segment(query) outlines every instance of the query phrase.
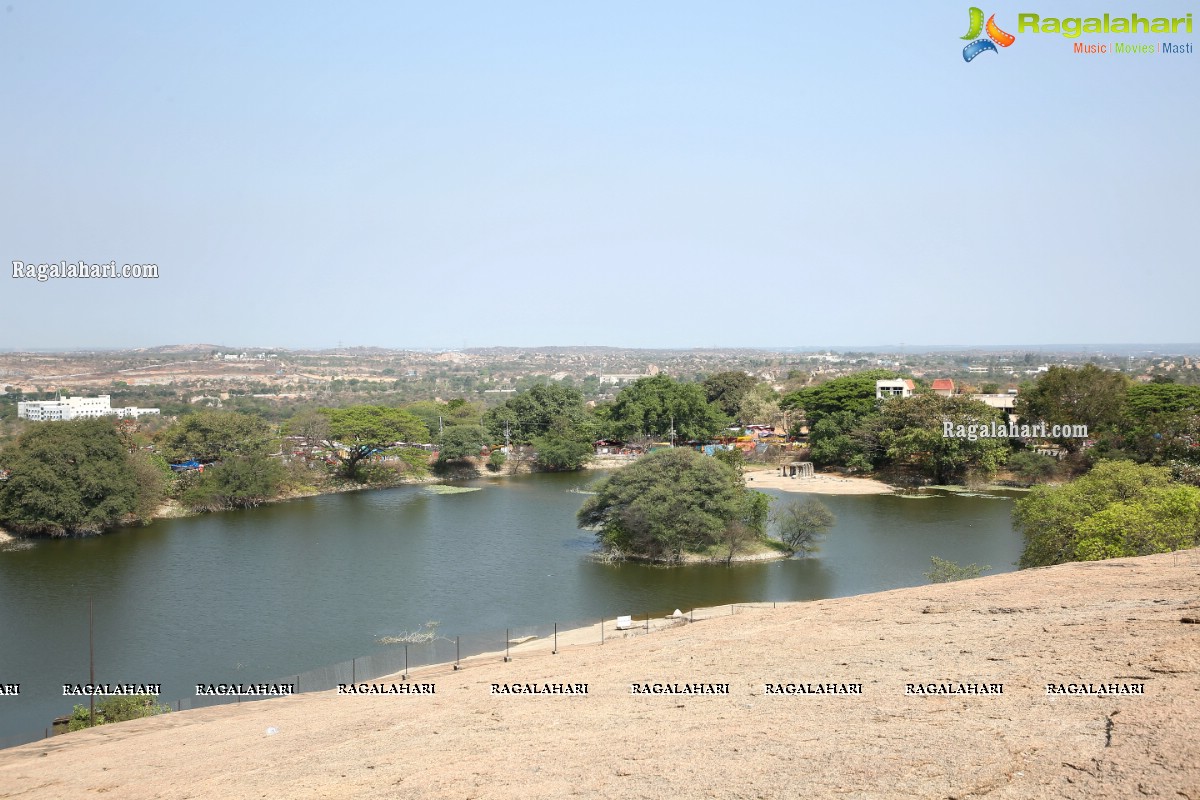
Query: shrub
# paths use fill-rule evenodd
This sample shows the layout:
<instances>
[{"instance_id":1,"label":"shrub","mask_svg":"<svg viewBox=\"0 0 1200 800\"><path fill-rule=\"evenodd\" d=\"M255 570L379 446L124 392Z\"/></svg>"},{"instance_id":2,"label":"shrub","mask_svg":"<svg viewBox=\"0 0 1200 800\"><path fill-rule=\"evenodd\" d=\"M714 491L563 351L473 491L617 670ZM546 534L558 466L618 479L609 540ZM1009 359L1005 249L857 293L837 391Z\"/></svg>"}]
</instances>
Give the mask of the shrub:
<instances>
[{"instance_id":1,"label":"shrub","mask_svg":"<svg viewBox=\"0 0 1200 800\"><path fill-rule=\"evenodd\" d=\"M1017 452L1010 456L1007 463L1010 470L1026 481L1033 483L1052 477L1057 471L1058 466L1057 462L1052 456L1025 450Z\"/></svg>"},{"instance_id":2,"label":"shrub","mask_svg":"<svg viewBox=\"0 0 1200 800\"><path fill-rule=\"evenodd\" d=\"M95 715L96 725L101 725L148 717L170 712L170 706L157 704L156 697L149 695L130 695L107 698L95 704ZM76 704L73 709L67 731L75 731L91 727L91 718L88 706Z\"/></svg>"},{"instance_id":3,"label":"shrub","mask_svg":"<svg viewBox=\"0 0 1200 800\"><path fill-rule=\"evenodd\" d=\"M987 565L981 566L973 563L965 566L960 565L955 562L931 556L932 569L924 575L932 583L942 583L977 578L986 570L991 568Z\"/></svg>"}]
</instances>

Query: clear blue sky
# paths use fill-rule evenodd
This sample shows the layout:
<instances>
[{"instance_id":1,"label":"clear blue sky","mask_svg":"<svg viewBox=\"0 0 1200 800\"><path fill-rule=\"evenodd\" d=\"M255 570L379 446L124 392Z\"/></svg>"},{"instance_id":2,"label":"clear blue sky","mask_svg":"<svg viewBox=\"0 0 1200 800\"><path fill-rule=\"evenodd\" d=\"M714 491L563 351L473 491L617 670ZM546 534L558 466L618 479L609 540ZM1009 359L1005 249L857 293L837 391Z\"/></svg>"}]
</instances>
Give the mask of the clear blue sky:
<instances>
[{"instance_id":1,"label":"clear blue sky","mask_svg":"<svg viewBox=\"0 0 1200 800\"><path fill-rule=\"evenodd\" d=\"M1031 33L968 64L961 57L969 4L631 2L412 3L0 2L0 348L138 346L183 342L276 346L376 345L402 347L575 344L661 347L911 343L1197 342L1197 221L1200 217L1200 54L1077 56L1064 36ZM159 264L158 280L17 281L10 262L80 261ZM1200 5L1033 1L983 9L1014 34L1018 10L1053 16L1200 14ZM1199 42L1192 36L1084 36L1086 42Z\"/></svg>"}]
</instances>

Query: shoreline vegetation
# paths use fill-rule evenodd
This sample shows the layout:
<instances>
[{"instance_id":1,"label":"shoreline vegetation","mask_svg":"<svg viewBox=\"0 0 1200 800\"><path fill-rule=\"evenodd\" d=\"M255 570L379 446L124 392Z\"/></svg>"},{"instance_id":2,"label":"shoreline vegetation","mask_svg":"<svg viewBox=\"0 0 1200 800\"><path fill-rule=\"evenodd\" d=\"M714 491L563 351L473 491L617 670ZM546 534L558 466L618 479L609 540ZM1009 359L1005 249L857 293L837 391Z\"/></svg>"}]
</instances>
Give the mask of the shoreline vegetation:
<instances>
[{"instance_id":1,"label":"shoreline vegetation","mask_svg":"<svg viewBox=\"0 0 1200 800\"><path fill-rule=\"evenodd\" d=\"M1200 542L1200 386L1132 382L1125 374L1092 366L1052 368L1006 394L957 392L949 380L930 385L883 370L867 370L819 381L814 375L796 379L789 392L744 372L723 372L682 381L661 373L635 379L609 399L590 401L573 384L538 382L493 405L461 398L382 405L306 406L281 416L204 408L173 417L117 420L110 416L14 424L0 455L0 520L9 535L77 537L166 517L234 509L342 492L540 471L612 470L596 487L618 487L639 473L640 488L620 490L603 509L591 492L576 521L595 531L602 550L675 563L771 556L760 542L772 520L788 519L801 528L775 532L796 552L815 535L800 531L824 519L814 496L892 494L918 499L934 488L966 494L987 492L986 487L1034 487L1015 504L1014 520L1038 555L1022 559L1024 566L1160 552ZM1007 418L1085 432L1058 439L1000 436L986 422ZM781 518L762 489L807 497L773 504L792 509ZM13 417L21 395L0 400L0 419ZM671 462L670 474L658 481L645 470Z\"/></svg>"},{"instance_id":2,"label":"shoreline vegetation","mask_svg":"<svg viewBox=\"0 0 1200 800\"><path fill-rule=\"evenodd\" d=\"M501 651L411 670L409 681L435 685L436 694L398 699L385 694L338 694L337 689L171 713L68 734L0 751L0 777L14 793L32 800L108 791L130 798L155 797L183 784L197 794L243 800L289 792L298 797L375 797L380 787L401 785L416 795L469 797L485 784L494 797L553 797L584 784L595 796L739 796L763 793L763 775L796 796L830 796L854 785L883 797L958 796L973 787L1000 787L1002 797L1040 797L1049 786L1067 787L1072 797L1133 797L1150 786L1161 795L1191 796L1200 776L1200 745L1192 732L1200 720L1192 630L1195 573L1200 550L1098 563L1080 563L820 601L713 608L711 613L633 619L633 629L617 632L608 618L602 645L597 624L511 645L509 663ZM638 698L631 686L729 685L728 694ZM539 693L515 699L492 687L559 685L587 685L587 697ZM1046 687L1141 686L1135 696L1056 696ZM975 680L1004 687L998 694L929 696L926 690ZM689 770L662 768L676 753L669 731L688 732ZM804 757L781 759L779 748L752 746L756 736L765 742L804 743ZM537 771L513 759L513 753L539 753ZM242 777L230 784L224 767L242 763ZM857 692L816 691L829 686L861 686ZM730 761L730 742L751 741ZM813 770L812 763L838 764L838 770ZM371 683L403 682L398 673Z\"/></svg>"},{"instance_id":3,"label":"shoreline vegetation","mask_svg":"<svg viewBox=\"0 0 1200 800\"><path fill-rule=\"evenodd\" d=\"M760 469L747 468L746 488L755 489L765 488L791 492L830 495L871 495L896 493L897 488L868 477L847 477L834 474L818 473L812 478L794 479L768 474L778 468L764 467ZM269 505L344 493L380 490L418 485L446 485L465 480L489 479L501 480L527 473L512 470L490 471L479 469L477 475L470 477L428 475L409 478L391 485L343 484L289 492L264 501L258 505ZM144 523L132 520L109 529L138 527L161 519L174 519L198 516L215 512L186 509L178 499L168 499L161 504ZM604 471L620 469L634 462L630 457L597 457L580 468L589 471ZM51 538L45 535L13 533L0 526L0 543L29 539ZM733 559L737 561L788 557L785 555L750 554ZM695 556L697 564L726 559ZM103 532L74 534L70 539L104 534ZM955 487L935 487L949 490Z\"/></svg>"}]
</instances>

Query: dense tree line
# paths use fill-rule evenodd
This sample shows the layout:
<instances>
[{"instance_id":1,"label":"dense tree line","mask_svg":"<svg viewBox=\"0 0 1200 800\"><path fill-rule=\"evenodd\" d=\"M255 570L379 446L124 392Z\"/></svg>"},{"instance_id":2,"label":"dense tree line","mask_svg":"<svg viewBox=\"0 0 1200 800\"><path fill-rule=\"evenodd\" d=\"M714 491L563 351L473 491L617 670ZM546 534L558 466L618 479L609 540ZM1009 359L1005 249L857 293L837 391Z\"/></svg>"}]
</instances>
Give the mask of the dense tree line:
<instances>
[{"instance_id":1,"label":"dense tree line","mask_svg":"<svg viewBox=\"0 0 1200 800\"><path fill-rule=\"evenodd\" d=\"M866 472L894 466L907 466L939 482L960 481L972 472L989 473L1006 464L1033 483L1048 478L1055 472L1053 459L1029 451L1007 439L978 439L974 442L942 436L944 423L981 426L1006 421L999 411L963 395L944 397L920 388L912 397L875 400L874 381L898 377L892 372L873 370L842 377L786 395L781 406L794 410L808 422L811 458L817 465L847 467ZM1021 386L1016 409L1020 424L1087 426L1088 437L1063 437L1049 440L1083 461L1072 461L1082 470L1099 459L1113 458L1153 464L1188 463L1200 465L1200 387L1160 383L1133 383L1120 373L1085 364L1082 368L1052 367L1037 380Z\"/></svg>"},{"instance_id":2,"label":"dense tree line","mask_svg":"<svg viewBox=\"0 0 1200 800\"><path fill-rule=\"evenodd\" d=\"M780 395L769 385L741 372L716 373L699 382L679 381L665 375L641 378L621 389L610 403L590 404L571 382L526 381L518 392L492 408L464 400L304 408L281 421L256 413L187 407L180 417L117 422L113 418L35 424L12 420L13 403L3 404L0 423L15 432L0 453L0 524L14 531L55 535L92 532L120 523L148 519L168 497L198 511L251 506L332 480L383 485L426 473L431 455L413 445L436 446L439 461L500 469L507 458L498 450L504 443L543 470L577 470L591 458L596 439L615 439L646 444L713 440L738 423L793 421L793 434L806 421L813 462L868 471L900 466L941 483L960 481L974 472L991 473L1005 465L1035 484L1059 474L1059 463L1007 439L945 437L944 424L979 425L1004 421L999 411L965 396L943 397L920 387L914 397L875 400L875 380L898 377L893 372L871 369ZM1106 459L1162 466L1155 481L1168 480L1172 491L1182 483L1200 484L1200 388L1160 382L1133 383L1119 373L1088 366L1078 368L1055 367L1020 389L1017 411L1025 423L1088 425L1091 448L1078 439L1062 441L1077 472ZM1187 494L1151 496L1145 509L1117 508L1091 522L1073 521L1072 540L1033 535L1028 564L1054 559L1096 557L1162 546L1183 540L1165 529L1168 519L1188 519ZM654 543L644 539L648 529L635 524L646 502L631 503L632 513L594 517L612 547L643 547L669 558L719 538L735 550L738 536L756 530L755 516L744 509L729 517L728 494L717 491L723 511L711 517L682 515L700 527ZM675 455L672 469L696 486L713 486L714 474ZM1023 528L1038 531L1048 500L1023 505ZM1114 541L1114 521L1137 519L1143 538ZM741 453L722 453L720 458L698 461L738 474ZM195 461L205 469L173 473L167 464ZM605 491L624 491L619 480Z\"/></svg>"},{"instance_id":3,"label":"dense tree line","mask_svg":"<svg viewBox=\"0 0 1200 800\"><path fill-rule=\"evenodd\" d=\"M602 426L598 418L585 405L582 392L572 386L559 383L536 384L507 400L501 405L488 411L484 417L484 424L492 442L533 446L538 466L550 470L578 470L591 458L593 451L592 443L602 435Z\"/></svg>"},{"instance_id":4,"label":"dense tree line","mask_svg":"<svg viewBox=\"0 0 1200 800\"><path fill-rule=\"evenodd\" d=\"M164 464L142 451L131 453L123 445L112 420L100 418L38 424L31 427L0 453L0 462L8 471L7 479L0 482L0 523L14 532L59 536L74 533L94 533L123 522L148 519L165 494Z\"/></svg>"},{"instance_id":5,"label":"dense tree line","mask_svg":"<svg viewBox=\"0 0 1200 800\"><path fill-rule=\"evenodd\" d=\"M993 473L1004 464L1011 449L1007 439L979 437L974 440L944 436L944 426L948 422L955 426L984 426L1005 421L999 410L965 396L944 396L925 391L908 397L875 398L875 381L896 378L894 372L869 371L835 379L785 396L784 405L798 410L808 421L811 458L816 465L845 467L867 472L891 466L905 466L941 484L961 481L971 472Z\"/></svg>"}]
</instances>

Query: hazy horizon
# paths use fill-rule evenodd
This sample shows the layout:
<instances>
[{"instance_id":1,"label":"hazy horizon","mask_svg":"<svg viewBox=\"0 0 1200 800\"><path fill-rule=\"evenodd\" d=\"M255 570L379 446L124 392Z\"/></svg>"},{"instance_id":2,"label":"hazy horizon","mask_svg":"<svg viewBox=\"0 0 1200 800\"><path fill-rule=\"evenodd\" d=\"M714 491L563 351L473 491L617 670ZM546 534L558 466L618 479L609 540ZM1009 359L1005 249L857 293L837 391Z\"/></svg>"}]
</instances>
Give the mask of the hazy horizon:
<instances>
[{"instance_id":1,"label":"hazy horizon","mask_svg":"<svg viewBox=\"0 0 1200 800\"><path fill-rule=\"evenodd\" d=\"M465 347L447 346L414 347L348 344L308 347L256 343L180 342L182 343L113 347L18 348L0 346L0 352L16 353L23 352L56 353L154 351L158 350L215 349L235 351L281 350L288 352L312 351L323 352L357 349L422 352L451 352L469 350L509 349L513 350L594 349L695 352L746 351L772 353L860 353L902 355L978 352L983 353L999 353L1019 351L1037 351L1051 353L1130 355L1136 353L1170 356L1200 354L1200 343L1164 343L1142 342L1120 343L1067 343L904 345L902 349L895 345L837 345L787 346L753 345L718 347L704 345L675 347L649 345L571 344L546 344L529 346L498 344L472 344Z\"/></svg>"}]
</instances>

